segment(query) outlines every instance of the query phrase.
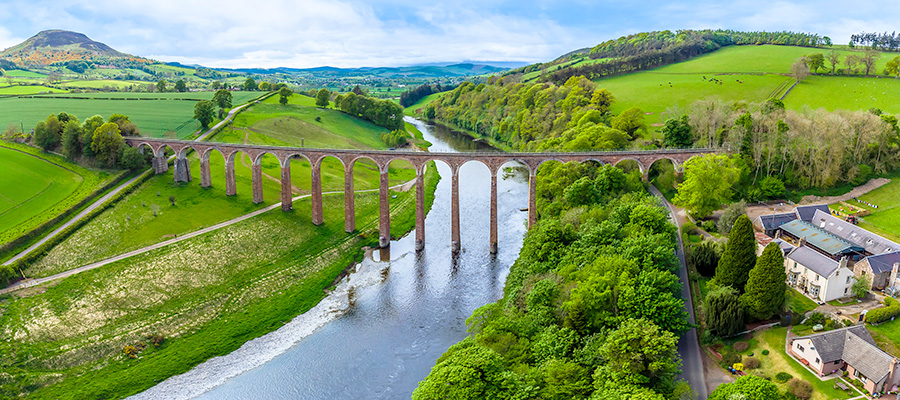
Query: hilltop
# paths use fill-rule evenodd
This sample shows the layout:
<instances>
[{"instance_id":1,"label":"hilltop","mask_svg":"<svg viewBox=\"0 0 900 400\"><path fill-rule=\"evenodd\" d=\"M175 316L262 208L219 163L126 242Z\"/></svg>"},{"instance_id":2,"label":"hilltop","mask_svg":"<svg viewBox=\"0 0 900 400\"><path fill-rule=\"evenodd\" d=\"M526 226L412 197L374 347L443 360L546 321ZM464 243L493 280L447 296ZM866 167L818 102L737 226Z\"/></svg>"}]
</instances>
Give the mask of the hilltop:
<instances>
[{"instance_id":1,"label":"hilltop","mask_svg":"<svg viewBox=\"0 0 900 400\"><path fill-rule=\"evenodd\" d=\"M54 64L75 61L81 61L118 66L153 63L153 61L145 58L134 56L120 52L103 43L92 40L82 33L62 30L44 30L19 44L0 52L0 57L21 66L28 67L43 67Z\"/></svg>"}]
</instances>

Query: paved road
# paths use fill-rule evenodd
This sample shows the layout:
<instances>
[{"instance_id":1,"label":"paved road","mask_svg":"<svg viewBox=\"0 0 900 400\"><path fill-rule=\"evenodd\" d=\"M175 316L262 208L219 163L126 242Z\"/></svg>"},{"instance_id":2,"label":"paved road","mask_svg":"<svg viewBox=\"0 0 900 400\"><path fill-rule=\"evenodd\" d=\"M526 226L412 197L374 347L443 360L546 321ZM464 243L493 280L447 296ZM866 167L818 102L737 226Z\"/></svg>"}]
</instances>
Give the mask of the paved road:
<instances>
[{"instance_id":1,"label":"paved road","mask_svg":"<svg viewBox=\"0 0 900 400\"><path fill-rule=\"evenodd\" d=\"M692 328L681 337L678 342L678 351L682 359L682 372L679 377L685 379L690 385L696 395L697 399L704 400L708 398L707 389L703 366L703 362L696 328ZM676 251L680 264L678 276L682 283L682 294L691 324L696 323L687 270L681 234L677 235L678 245ZM655 187L650 184L650 192L662 200L669 211L673 223L680 228L680 223L675 209Z\"/></svg>"},{"instance_id":2,"label":"paved road","mask_svg":"<svg viewBox=\"0 0 900 400\"><path fill-rule=\"evenodd\" d=\"M3 263L3 265L10 265L36 249L51 239L70 226L82 219L91 212L99 207L111 198L133 183L141 175L138 175L117 187L90 205L86 209L40 240L20 253ZM208 137L211 133L230 120L237 111L249 105L249 103L233 108L225 119L214 126L195 140L200 141Z\"/></svg>"}]
</instances>

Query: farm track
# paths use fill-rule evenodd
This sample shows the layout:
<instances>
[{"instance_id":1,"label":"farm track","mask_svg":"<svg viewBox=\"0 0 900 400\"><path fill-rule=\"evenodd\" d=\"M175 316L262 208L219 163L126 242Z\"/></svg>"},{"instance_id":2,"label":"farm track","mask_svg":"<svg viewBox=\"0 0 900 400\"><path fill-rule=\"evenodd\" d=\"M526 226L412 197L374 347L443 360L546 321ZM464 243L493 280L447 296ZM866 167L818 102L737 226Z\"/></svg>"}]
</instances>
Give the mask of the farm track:
<instances>
[{"instance_id":1,"label":"farm track","mask_svg":"<svg viewBox=\"0 0 900 400\"><path fill-rule=\"evenodd\" d=\"M93 203L80 213L49 234L42 238L31 246L3 263L3 265L10 265L15 262L24 257L74 224L84 218L94 210L101 206L113 197L130 185L142 175L138 175L120 185ZM201 141L208 137L217 129L232 119L235 113L252 103L246 103L246 104L233 108L229 113L227 117L204 133L198 137L195 141Z\"/></svg>"}]
</instances>

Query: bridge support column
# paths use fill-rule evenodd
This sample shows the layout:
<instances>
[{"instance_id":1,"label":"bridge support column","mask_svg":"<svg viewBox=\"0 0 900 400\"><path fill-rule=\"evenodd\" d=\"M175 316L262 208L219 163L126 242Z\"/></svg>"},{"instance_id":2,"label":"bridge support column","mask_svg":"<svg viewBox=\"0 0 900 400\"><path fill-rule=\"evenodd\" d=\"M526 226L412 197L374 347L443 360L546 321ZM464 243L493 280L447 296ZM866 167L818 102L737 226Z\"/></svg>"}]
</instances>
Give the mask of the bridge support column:
<instances>
[{"instance_id":1,"label":"bridge support column","mask_svg":"<svg viewBox=\"0 0 900 400\"><path fill-rule=\"evenodd\" d=\"M293 201L292 196L291 171L290 166L290 160L289 158L281 165L281 209L286 212L292 210Z\"/></svg>"},{"instance_id":2,"label":"bridge support column","mask_svg":"<svg viewBox=\"0 0 900 400\"><path fill-rule=\"evenodd\" d=\"M415 187L416 185L416 212L415 229L416 233L415 246L416 250L420 251L424 249L425 231L424 188L424 173L426 166L423 166L417 173Z\"/></svg>"},{"instance_id":3,"label":"bridge support column","mask_svg":"<svg viewBox=\"0 0 900 400\"><path fill-rule=\"evenodd\" d=\"M312 220L313 224L317 225L321 225L323 221L322 191L321 186L321 162L315 162L311 167L311 198Z\"/></svg>"},{"instance_id":4,"label":"bridge support column","mask_svg":"<svg viewBox=\"0 0 900 400\"><path fill-rule=\"evenodd\" d=\"M388 167L386 164L382 169L380 177L380 186L379 190L380 194L379 231L379 244L382 248L390 246L390 220L389 197L389 190Z\"/></svg>"},{"instance_id":5,"label":"bridge support column","mask_svg":"<svg viewBox=\"0 0 900 400\"><path fill-rule=\"evenodd\" d=\"M212 186L211 181L211 176L209 158L201 155L200 160L201 182L201 187L206 188Z\"/></svg>"},{"instance_id":6,"label":"bridge support column","mask_svg":"<svg viewBox=\"0 0 900 400\"><path fill-rule=\"evenodd\" d=\"M528 228L530 229L536 222L536 171L531 171L529 178L529 195L528 218Z\"/></svg>"},{"instance_id":7,"label":"bridge support column","mask_svg":"<svg viewBox=\"0 0 900 400\"><path fill-rule=\"evenodd\" d=\"M345 210L345 232L349 233L355 231L356 228L355 223L355 198L353 176L353 164L345 166L345 186L344 190Z\"/></svg>"},{"instance_id":8,"label":"bridge support column","mask_svg":"<svg viewBox=\"0 0 900 400\"><path fill-rule=\"evenodd\" d=\"M174 165L174 173L173 173L175 182L189 182L192 180L189 165L189 160L185 157L176 157Z\"/></svg>"},{"instance_id":9,"label":"bridge support column","mask_svg":"<svg viewBox=\"0 0 900 400\"><path fill-rule=\"evenodd\" d=\"M455 253L459 251L461 246L460 241L459 203L459 185L457 168L452 166L453 172L452 171L451 190L451 251Z\"/></svg>"},{"instance_id":10,"label":"bridge support column","mask_svg":"<svg viewBox=\"0 0 900 400\"><path fill-rule=\"evenodd\" d=\"M226 195L231 196L236 195L235 169L234 164L234 157L226 157L225 166L226 193Z\"/></svg>"},{"instance_id":11,"label":"bridge support column","mask_svg":"<svg viewBox=\"0 0 900 400\"><path fill-rule=\"evenodd\" d=\"M159 157L153 157L152 162L152 166L156 174L160 174L164 173L168 171L168 162L165 156Z\"/></svg>"},{"instance_id":12,"label":"bridge support column","mask_svg":"<svg viewBox=\"0 0 900 400\"><path fill-rule=\"evenodd\" d=\"M490 209L490 252L495 255L498 251L498 226L497 203L497 175L496 170L491 170L491 186Z\"/></svg>"},{"instance_id":13,"label":"bridge support column","mask_svg":"<svg viewBox=\"0 0 900 400\"><path fill-rule=\"evenodd\" d=\"M263 196L263 187L261 165L261 160L255 160L252 165L252 179L253 199L253 203L256 204L262 203L264 201Z\"/></svg>"}]
</instances>

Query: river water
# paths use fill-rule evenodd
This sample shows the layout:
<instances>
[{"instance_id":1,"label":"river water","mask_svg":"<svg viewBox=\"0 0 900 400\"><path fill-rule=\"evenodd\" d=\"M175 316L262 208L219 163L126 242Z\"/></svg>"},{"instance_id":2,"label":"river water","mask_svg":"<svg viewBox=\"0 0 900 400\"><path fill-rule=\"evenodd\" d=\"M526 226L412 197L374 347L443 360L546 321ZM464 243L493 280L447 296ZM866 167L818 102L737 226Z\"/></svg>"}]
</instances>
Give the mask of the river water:
<instances>
[{"instance_id":1,"label":"river water","mask_svg":"<svg viewBox=\"0 0 900 400\"><path fill-rule=\"evenodd\" d=\"M460 168L461 252L453 257L450 247L450 168L439 161L437 166L442 178L436 189L434 204L425 221L426 236L424 252L415 253L413 232L399 240L391 242L390 251L377 251L367 258L320 304L272 333L251 341L229 355L212 359L181 375L169 379L132 398L139 399L378 399L408 399L419 382L426 377L436 360L450 346L466 336L465 321L475 308L499 299L510 266L517 258L526 229L527 213L527 174L513 172L498 175L498 211L499 253L489 254L490 175L486 166L471 161ZM430 125L408 118L432 144L431 151L490 151L488 147L443 127Z\"/></svg>"}]
</instances>

